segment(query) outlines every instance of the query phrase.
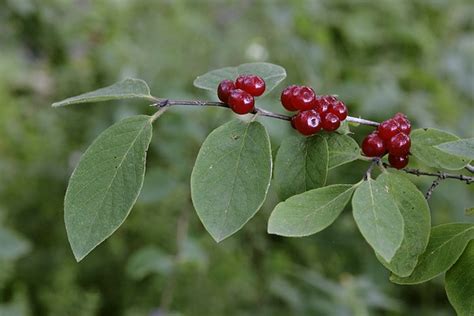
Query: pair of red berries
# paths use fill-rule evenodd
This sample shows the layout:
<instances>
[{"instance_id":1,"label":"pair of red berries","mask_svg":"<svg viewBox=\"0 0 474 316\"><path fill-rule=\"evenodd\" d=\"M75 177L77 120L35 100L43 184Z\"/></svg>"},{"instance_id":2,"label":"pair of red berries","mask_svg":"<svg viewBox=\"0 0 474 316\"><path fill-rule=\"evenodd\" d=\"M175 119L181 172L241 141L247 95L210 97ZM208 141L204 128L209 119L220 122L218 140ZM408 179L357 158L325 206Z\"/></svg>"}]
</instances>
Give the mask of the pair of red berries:
<instances>
[{"instance_id":1,"label":"pair of red berries","mask_svg":"<svg viewBox=\"0 0 474 316\"><path fill-rule=\"evenodd\" d=\"M344 103L334 96L318 96L311 87L292 85L283 90L280 99L283 106L289 111L300 111L292 117L291 122L292 126L304 135L312 135L322 130L330 131L334 131L338 129L342 121L345 120L348 114L347 108Z\"/></svg>"},{"instance_id":2,"label":"pair of red berries","mask_svg":"<svg viewBox=\"0 0 474 316\"><path fill-rule=\"evenodd\" d=\"M362 144L362 150L365 155L369 157L381 157L388 152L388 160L391 166L398 169L401 169L407 166L409 160L408 156L411 145L411 140L409 136L411 129L411 124L406 115L398 112L394 117L383 122L378 126L377 130L365 137Z\"/></svg>"},{"instance_id":3,"label":"pair of red berries","mask_svg":"<svg viewBox=\"0 0 474 316\"><path fill-rule=\"evenodd\" d=\"M235 82L231 80L224 80L220 82L217 90L218 98L223 102L229 105L229 106L236 114L246 114L254 111L255 103L254 97L262 95L265 90L265 81L260 77L256 75L240 75L236 78Z\"/></svg>"}]
</instances>

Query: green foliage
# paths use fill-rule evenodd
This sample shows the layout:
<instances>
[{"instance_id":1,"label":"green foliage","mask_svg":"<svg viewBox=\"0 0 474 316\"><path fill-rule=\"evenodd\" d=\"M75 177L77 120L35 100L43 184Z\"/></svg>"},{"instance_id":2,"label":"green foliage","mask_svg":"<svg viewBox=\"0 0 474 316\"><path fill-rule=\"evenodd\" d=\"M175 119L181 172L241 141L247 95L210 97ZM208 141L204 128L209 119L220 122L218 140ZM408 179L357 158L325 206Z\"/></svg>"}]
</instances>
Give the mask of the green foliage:
<instances>
[{"instance_id":1,"label":"green foliage","mask_svg":"<svg viewBox=\"0 0 474 316\"><path fill-rule=\"evenodd\" d=\"M285 201L278 204L273 211L269 219L268 226L268 233L291 237L299 237L311 235L320 231L331 225L340 214L349 201L356 186L352 185L348 185L338 184L312 190L306 192L292 197Z\"/></svg>"},{"instance_id":2,"label":"green foliage","mask_svg":"<svg viewBox=\"0 0 474 316\"><path fill-rule=\"evenodd\" d=\"M84 154L71 177L65 199L65 211L64 216L69 240L76 260L80 261L91 251L113 233L123 223L137 199L143 184L145 172L146 155L152 136L151 117L143 115L129 118L117 123L102 133L94 142Z\"/></svg>"},{"instance_id":3,"label":"green foliage","mask_svg":"<svg viewBox=\"0 0 474 316\"><path fill-rule=\"evenodd\" d=\"M159 249L153 246L149 246L139 250L132 255L129 260L127 264L127 273L134 279L138 280L142 279L148 275L157 273L159 274L166 275L172 271L173 267L173 263L172 258L168 255L164 253Z\"/></svg>"},{"instance_id":4,"label":"green foliage","mask_svg":"<svg viewBox=\"0 0 474 316\"><path fill-rule=\"evenodd\" d=\"M310 137L302 137L298 136L290 137L282 141L275 159L274 176L274 180L279 197L284 200L296 194L302 193L312 189L316 189L325 185L328 171L328 160L329 158L328 145L326 138L317 135Z\"/></svg>"},{"instance_id":5,"label":"green foliage","mask_svg":"<svg viewBox=\"0 0 474 316\"><path fill-rule=\"evenodd\" d=\"M394 275L391 276L391 281L400 284L415 284L425 282L445 272L453 266L463 252L470 240L474 239L474 224L464 223L452 223L433 227L431 231L430 239L425 252L420 256L416 267L411 275L405 278Z\"/></svg>"},{"instance_id":6,"label":"green foliage","mask_svg":"<svg viewBox=\"0 0 474 316\"><path fill-rule=\"evenodd\" d=\"M465 159L474 160L474 138L467 139L463 139L450 142L443 143L435 146L442 151Z\"/></svg>"},{"instance_id":7,"label":"green foliage","mask_svg":"<svg viewBox=\"0 0 474 316\"><path fill-rule=\"evenodd\" d=\"M468 164L469 160L445 152L439 149L437 146L443 143L460 140L458 137L447 132L431 128L429 129L420 129L414 130L411 134L412 143L411 152L413 155L427 165L433 167L451 170L456 170L464 168Z\"/></svg>"},{"instance_id":8,"label":"green foliage","mask_svg":"<svg viewBox=\"0 0 474 316\"><path fill-rule=\"evenodd\" d=\"M404 237L404 227L405 225L403 217L397 205L389 193L387 188L379 181L369 178L361 184L356 189L352 200L353 214L355 220L360 231L366 240L383 259L390 262L400 247Z\"/></svg>"},{"instance_id":9,"label":"green foliage","mask_svg":"<svg viewBox=\"0 0 474 316\"><path fill-rule=\"evenodd\" d=\"M8 261L17 259L30 251L31 247L30 243L22 237L18 236L18 234L7 228L0 226L0 245L2 245L0 248L0 262L3 260Z\"/></svg>"},{"instance_id":10,"label":"green foliage","mask_svg":"<svg viewBox=\"0 0 474 316\"><path fill-rule=\"evenodd\" d=\"M348 136L335 133L329 133L324 135L327 141L328 145L329 157L329 161L328 168L332 169L358 159L361 157L360 153L360 149L357 143L353 138Z\"/></svg>"},{"instance_id":11,"label":"green foliage","mask_svg":"<svg viewBox=\"0 0 474 316\"><path fill-rule=\"evenodd\" d=\"M52 104L53 107L57 107L75 104L93 102L99 102L112 100L129 99L134 98L141 99L154 100L150 94L150 90L145 81L139 79L127 78L119 82L103 88L66 99Z\"/></svg>"},{"instance_id":12,"label":"green foliage","mask_svg":"<svg viewBox=\"0 0 474 316\"><path fill-rule=\"evenodd\" d=\"M470 241L463 253L457 262L450 268L446 274L445 283L447 296L459 316L464 316L474 315L474 271L473 267L474 257L474 241Z\"/></svg>"},{"instance_id":13,"label":"green foliage","mask_svg":"<svg viewBox=\"0 0 474 316\"><path fill-rule=\"evenodd\" d=\"M216 241L220 241L236 232L253 217L263 204L269 188L272 170L272 161L269 137L263 125L257 122L246 123L235 119L213 131L207 138L200 150L191 177L191 193L194 206L198 215L206 229Z\"/></svg>"},{"instance_id":14,"label":"green foliage","mask_svg":"<svg viewBox=\"0 0 474 316\"><path fill-rule=\"evenodd\" d=\"M197 77L194 81L194 86L203 89L211 91L215 93L220 82L225 79L234 80L241 74L254 74L259 76L265 80L266 86L265 95L272 91L286 76L286 72L284 68L280 66L268 63L263 63L250 63L242 64L236 67L228 67L222 68L208 72L207 73Z\"/></svg>"}]
</instances>

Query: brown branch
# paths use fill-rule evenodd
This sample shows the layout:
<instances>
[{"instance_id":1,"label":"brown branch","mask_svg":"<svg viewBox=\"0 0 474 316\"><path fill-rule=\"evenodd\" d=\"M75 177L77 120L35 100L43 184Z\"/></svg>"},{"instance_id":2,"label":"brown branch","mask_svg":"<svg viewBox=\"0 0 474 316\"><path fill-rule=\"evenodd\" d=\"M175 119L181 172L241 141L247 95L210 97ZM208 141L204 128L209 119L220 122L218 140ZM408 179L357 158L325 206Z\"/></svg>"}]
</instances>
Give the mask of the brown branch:
<instances>
[{"instance_id":1,"label":"brown branch","mask_svg":"<svg viewBox=\"0 0 474 316\"><path fill-rule=\"evenodd\" d=\"M454 179L462 181L466 183L466 184L470 184L474 182L474 176L468 176L461 174L455 174L438 171L434 172L429 172L411 168L403 168L405 169L401 169L401 171L418 176L430 176L439 178L440 180L449 179ZM385 163L382 165L387 168L393 168L393 167Z\"/></svg>"},{"instance_id":2,"label":"brown branch","mask_svg":"<svg viewBox=\"0 0 474 316\"><path fill-rule=\"evenodd\" d=\"M429 200L432 195L433 192L440 183L444 178L441 177L437 177L432 183L430 187L425 195L425 199L428 200Z\"/></svg>"}]
</instances>

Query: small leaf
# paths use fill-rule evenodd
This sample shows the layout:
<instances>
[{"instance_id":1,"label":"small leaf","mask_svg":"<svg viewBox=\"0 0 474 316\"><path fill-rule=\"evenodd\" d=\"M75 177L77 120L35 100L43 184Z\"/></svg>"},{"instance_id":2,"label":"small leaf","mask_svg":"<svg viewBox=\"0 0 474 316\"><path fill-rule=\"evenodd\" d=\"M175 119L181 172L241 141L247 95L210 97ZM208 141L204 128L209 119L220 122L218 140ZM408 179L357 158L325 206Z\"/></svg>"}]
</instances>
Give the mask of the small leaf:
<instances>
[{"instance_id":1,"label":"small leaf","mask_svg":"<svg viewBox=\"0 0 474 316\"><path fill-rule=\"evenodd\" d=\"M139 280L151 274L158 273L156 274L167 275L173 270L173 261L171 256L163 252L159 249L155 247L151 246L147 246L135 252L129 260L127 264L127 273L131 278L135 280Z\"/></svg>"},{"instance_id":2,"label":"small leaf","mask_svg":"<svg viewBox=\"0 0 474 316\"><path fill-rule=\"evenodd\" d=\"M411 152L413 155L427 165L432 167L453 170L458 170L463 168L468 164L469 160L444 152L435 146L448 142L460 140L457 136L444 131L428 128L430 129L418 129L412 132L410 136L412 141Z\"/></svg>"},{"instance_id":3,"label":"small leaf","mask_svg":"<svg viewBox=\"0 0 474 316\"><path fill-rule=\"evenodd\" d=\"M191 177L191 193L194 206L204 226L214 239L218 242L238 231L244 224L254 216L264 202L270 184L272 164L270 141L264 126L257 122L246 123L235 119L213 131L207 138L200 149Z\"/></svg>"},{"instance_id":4,"label":"small leaf","mask_svg":"<svg viewBox=\"0 0 474 316\"><path fill-rule=\"evenodd\" d=\"M284 200L292 196L306 191L324 186L326 182L328 167L328 147L326 139L320 136L304 137L294 136L286 139L282 142L275 159L274 178L277 191L280 198Z\"/></svg>"},{"instance_id":5,"label":"small leaf","mask_svg":"<svg viewBox=\"0 0 474 316\"><path fill-rule=\"evenodd\" d=\"M417 263L419 256L425 251L429 238L431 226L431 218L428 204L424 196L412 182L402 175L385 172L376 179L381 185L387 188L390 195L391 195L398 207L404 220L404 238L400 247L395 254L390 263L386 261L378 255L377 255L382 264L394 273L400 276L407 276L412 273Z\"/></svg>"},{"instance_id":6,"label":"small leaf","mask_svg":"<svg viewBox=\"0 0 474 316\"><path fill-rule=\"evenodd\" d=\"M77 261L81 260L99 244L107 238L123 223L137 199L143 184L147 151L152 135L152 125L150 116L140 115L122 120L104 131L93 143L83 155L70 180L65 199L65 220L68 236L72 249Z\"/></svg>"},{"instance_id":7,"label":"small leaf","mask_svg":"<svg viewBox=\"0 0 474 316\"><path fill-rule=\"evenodd\" d=\"M278 204L273 211L268 222L268 233L284 236L295 237L307 236L319 232L334 222L349 201L356 186L353 185L338 184L312 190L306 192L292 197L285 201Z\"/></svg>"},{"instance_id":8,"label":"small leaf","mask_svg":"<svg viewBox=\"0 0 474 316\"><path fill-rule=\"evenodd\" d=\"M452 268L447 271L445 279L445 286L447 295L450 302L456 311L457 315L464 316L474 315L474 270L473 266L474 262L474 241L470 241L460 258L453 266Z\"/></svg>"},{"instance_id":9,"label":"small leaf","mask_svg":"<svg viewBox=\"0 0 474 316\"><path fill-rule=\"evenodd\" d=\"M57 107L80 103L97 102L112 100L135 98L144 99L154 101L154 98L150 94L150 90L146 82L140 79L128 78L112 85L97 90L72 97L66 99L52 104L53 107Z\"/></svg>"},{"instance_id":10,"label":"small leaf","mask_svg":"<svg viewBox=\"0 0 474 316\"><path fill-rule=\"evenodd\" d=\"M329 163L328 165L329 169L332 169L347 163L357 160L360 156L360 149L358 144L352 137L335 133L329 133L324 135L326 139L328 144L329 158Z\"/></svg>"},{"instance_id":11,"label":"small leaf","mask_svg":"<svg viewBox=\"0 0 474 316\"><path fill-rule=\"evenodd\" d=\"M216 92L220 82L225 79L234 80L241 74L254 74L264 78L266 85L266 89L264 95L268 94L272 90L282 81L286 78L286 72L284 68L274 64L259 62L257 63L250 63L242 64L236 67L227 67L214 70L197 77L194 81L194 86L199 88Z\"/></svg>"},{"instance_id":12,"label":"small leaf","mask_svg":"<svg viewBox=\"0 0 474 316\"><path fill-rule=\"evenodd\" d=\"M470 160L474 160L474 138L470 138L468 139L463 139L455 141L447 142L438 145L435 147L446 153Z\"/></svg>"},{"instance_id":13,"label":"small leaf","mask_svg":"<svg viewBox=\"0 0 474 316\"><path fill-rule=\"evenodd\" d=\"M445 272L456 262L461 255L469 241L474 238L474 224L464 223L451 223L433 227L431 231L430 240L424 253L420 256L416 267L412 274L408 277L403 278L393 274L390 278L392 282L400 284L416 284L428 281Z\"/></svg>"},{"instance_id":14,"label":"small leaf","mask_svg":"<svg viewBox=\"0 0 474 316\"><path fill-rule=\"evenodd\" d=\"M369 178L360 185L356 190L352 199L353 213L354 218L359 229L366 240L383 259L390 262L401 245L404 235L404 222L400 210L389 193L387 188L379 182Z\"/></svg>"},{"instance_id":15,"label":"small leaf","mask_svg":"<svg viewBox=\"0 0 474 316\"><path fill-rule=\"evenodd\" d=\"M22 256L30 251L31 247L30 243L20 236L15 232L9 229L0 226L0 260L14 260Z\"/></svg>"}]
</instances>

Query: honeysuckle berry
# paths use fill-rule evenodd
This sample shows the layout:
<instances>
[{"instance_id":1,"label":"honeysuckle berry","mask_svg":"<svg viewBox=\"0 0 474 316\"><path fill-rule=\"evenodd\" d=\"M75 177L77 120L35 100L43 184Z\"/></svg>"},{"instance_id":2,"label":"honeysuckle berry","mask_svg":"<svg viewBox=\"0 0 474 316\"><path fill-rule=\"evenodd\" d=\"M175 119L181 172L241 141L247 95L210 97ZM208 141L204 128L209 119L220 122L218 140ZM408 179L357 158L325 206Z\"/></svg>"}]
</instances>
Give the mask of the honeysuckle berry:
<instances>
[{"instance_id":1,"label":"honeysuckle berry","mask_svg":"<svg viewBox=\"0 0 474 316\"><path fill-rule=\"evenodd\" d=\"M407 155L403 156L395 156L391 154L389 154L388 157L389 164L393 167L397 169L402 169L406 167L408 165L409 159Z\"/></svg>"},{"instance_id":2,"label":"honeysuckle berry","mask_svg":"<svg viewBox=\"0 0 474 316\"><path fill-rule=\"evenodd\" d=\"M284 108L289 111L295 111L298 110L294 107L293 106L292 101L293 95L293 90L298 86L294 85L290 85L292 86L289 86L282 91L280 98L280 100Z\"/></svg>"},{"instance_id":3,"label":"honeysuckle berry","mask_svg":"<svg viewBox=\"0 0 474 316\"><path fill-rule=\"evenodd\" d=\"M374 132L366 136L363 141L362 146L362 151L365 156L372 157L379 157L383 156L386 152L386 148L383 140L379 137L378 133Z\"/></svg>"},{"instance_id":4,"label":"honeysuckle berry","mask_svg":"<svg viewBox=\"0 0 474 316\"><path fill-rule=\"evenodd\" d=\"M388 141L394 136L400 132L399 127L400 127L398 122L393 119L388 119L390 120L383 121L377 128L380 139L381 137L384 141Z\"/></svg>"},{"instance_id":5,"label":"honeysuckle berry","mask_svg":"<svg viewBox=\"0 0 474 316\"><path fill-rule=\"evenodd\" d=\"M334 131L338 129L340 125L340 120L338 116L330 112L327 112L322 118L322 128L327 131Z\"/></svg>"},{"instance_id":6,"label":"honeysuckle berry","mask_svg":"<svg viewBox=\"0 0 474 316\"><path fill-rule=\"evenodd\" d=\"M292 106L298 110L304 111L313 109L316 105L315 101L316 95L313 90L309 87L305 86L300 86L302 87L296 88L293 90L292 101Z\"/></svg>"},{"instance_id":7,"label":"honeysuckle berry","mask_svg":"<svg viewBox=\"0 0 474 316\"><path fill-rule=\"evenodd\" d=\"M260 76L254 75L240 75L236 80L235 84L236 88L241 89L247 92L253 96L259 96L263 94L265 90L266 87L265 82Z\"/></svg>"},{"instance_id":8,"label":"honeysuckle berry","mask_svg":"<svg viewBox=\"0 0 474 316\"><path fill-rule=\"evenodd\" d=\"M321 123L321 119L318 113L314 110L308 110L306 111L301 111L295 115L292 119L292 125L296 129L302 134L307 136L312 135L320 131L322 127Z\"/></svg>"},{"instance_id":9,"label":"honeysuckle berry","mask_svg":"<svg viewBox=\"0 0 474 316\"><path fill-rule=\"evenodd\" d=\"M386 146L389 153L394 156L404 156L408 155L410 149L411 143L410 137L404 133L400 132L394 136L387 142Z\"/></svg>"},{"instance_id":10,"label":"honeysuckle berry","mask_svg":"<svg viewBox=\"0 0 474 316\"><path fill-rule=\"evenodd\" d=\"M348 111L346 106L342 101L338 100L331 105L333 106L329 108L329 112L333 113L334 114L342 121L346 119L348 114Z\"/></svg>"},{"instance_id":11,"label":"honeysuckle berry","mask_svg":"<svg viewBox=\"0 0 474 316\"><path fill-rule=\"evenodd\" d=\"M236 88L234 82L231 80L225 80L221 81L218 87L217 92L218 97L222 102L227 103L228 101L229 96L232 90L233 90Z\"/></svg>"},{"instance_id":12,"label":"honeysuckle berry","mask_svg":"<svg viewBox=\"0 0 474 316\"><path fill-rule=\"evenodd\" d=\"M233 111L234 112L238 114L246 114L252 112L254 109L254 98L252 95L245 91L240 89L234 89L230 94L228 100L228 104L229 106Z\"/></svg>"},{"instance_id":13,"label":"honeysuckle berry","mask_svg":"<svg viewBox=\"0 0 474 316\"><path fill-rule=\"evenodd\" d=\"M321 116L328 112L331 104L325 97L318 96L315 101L315 108L316 110Z\"/></svg>"}]
</instances>

